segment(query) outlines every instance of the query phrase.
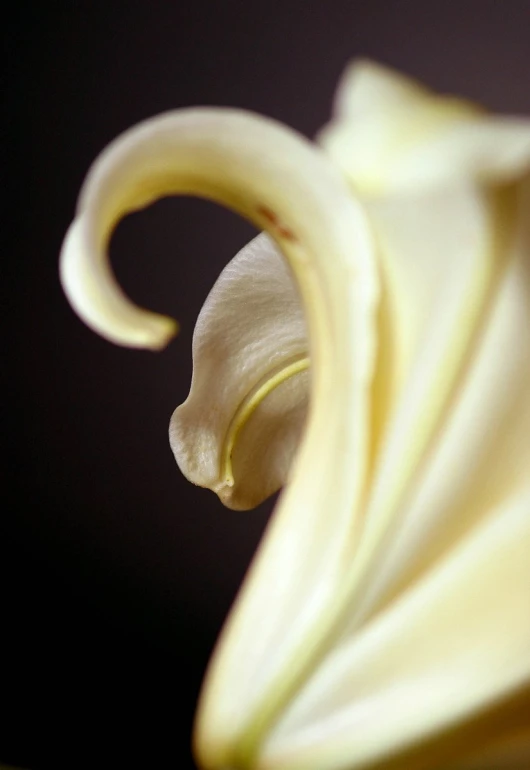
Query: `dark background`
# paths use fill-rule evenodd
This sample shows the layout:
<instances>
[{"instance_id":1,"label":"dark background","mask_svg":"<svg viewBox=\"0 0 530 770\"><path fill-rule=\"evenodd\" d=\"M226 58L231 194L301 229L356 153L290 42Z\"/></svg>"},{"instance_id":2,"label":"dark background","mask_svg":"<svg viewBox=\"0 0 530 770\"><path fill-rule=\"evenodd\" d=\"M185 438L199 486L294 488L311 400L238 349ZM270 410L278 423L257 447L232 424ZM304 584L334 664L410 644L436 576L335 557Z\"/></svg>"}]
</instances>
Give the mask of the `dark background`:
<instances>
[{"instance_id":1,"label":"dark background","mask_svg":"<svg viewBox=\"0 0 530 770\"><path fill-rule=\"evenodd\" d=\"M288 0L204 2L108 2L20 3L3 26L7 44L4 190L9 194L3 209L3 352L1 370L5 383L3 437L7 451L2 488L1 590L0 760L29 768L164 767L192 768L189 740L198 689L217 634L266 523L270 505L246 514L226 511L211 493L191 487L180 475L168 447L167 426L172 410L187 394L191 370L191 333L200 306L221 268L252 234L251 226L206 202L184 199L165 200L121 223L112 243L113 265L126 291L140 303L178 317L182 335L161 355L120 349L94 336L71 312L58 285L57 257L84 175L95 156L116 135L139 120L167 109L199 104L235 105L273 116L311 136L328 120L334 87L347 60L358 55L369 56L410 73L439 89L465 95L500 111L530 113L530 3L526 0L477 0L473 2Z\"/></svg>"}]
</instances>

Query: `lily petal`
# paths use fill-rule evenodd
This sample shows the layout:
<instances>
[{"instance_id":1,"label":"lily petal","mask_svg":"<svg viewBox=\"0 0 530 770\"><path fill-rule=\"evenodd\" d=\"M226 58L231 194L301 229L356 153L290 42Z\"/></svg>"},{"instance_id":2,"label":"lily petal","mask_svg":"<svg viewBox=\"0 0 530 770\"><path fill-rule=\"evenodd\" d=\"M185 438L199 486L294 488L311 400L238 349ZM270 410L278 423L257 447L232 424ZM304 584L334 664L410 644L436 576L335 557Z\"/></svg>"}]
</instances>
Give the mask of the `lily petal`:
<instances>
[{"instance_id":1,"label":"lily petal","mask_svg":"<svg viewBox=\"0 0 530 770\"><path fill-rule=\"evenodd\" d=\"M379 248L383 293L379 323L380 339L378 364L374 387L373 468L366 508L366 524L357 553L356 621L379 606L378 589L387 579L387 599L425 567L464 531L471 518L456 501L462 493L462 468L472 466L494 442L494 425L506 431L515 448L505 455L508 467L523 467L528 457L528 388L525 370L529 339L520 340L521 350L512 348L519 329L527 328L528 282L526 277L530 248L527 225L530 209L527 188L523 182L530 168L530 121L491 117L468 103L433 94L413 81L367 61L350 66L339 89L336 118L320 137L336 163L344 170L354 190L362 191ZM439 444L443 418L445 431L470 374L494 309L508 291L507 312L518 313L501 343L496 337L487 357L512 354L522 367L516 375L508 360L504 381L491 367L461 399L469 416L447 455L453 461L438 473L436 489L427 497L418 494L418 485L429 470L430 454ZM502 476L504 464L496 462L496 471L482 467L483 477L473 474L473 485ZM417 520L416 558L406 546L413 509ZM467 510L487 512L488 507L478 503L486 496L472 491L471 476L465 493L475 501ZM506 414L506 393L520 424L516 429ZM395 585L389 575L393 569L402 574ZM482 436L481 448L470 436ZM399 542L403 548L401 559L397 555ZM416 493L422 508L414 507Z\"/></svg>"},{"instance_id":2,"label":"lily petal","mask_svg":"<svg viewBox=\"0 0 530 770\"><path fill-rule=\"evenodd\" d=\"M335 106L335 119L320 133L319 140L337 165L352 182L359 193L367 197L407 191L417 193L430 187L471 181L509 181L520 176L522 167L530 165L530 133L527 119L491 116L469 102L432 93L411 79L370 61L356 61L347 69L339 86Z\"/></svg>"},{"instance_id":3,"label":"lily petal","mask_svg":"<svg viewBox=\"0 0 530 770\"><path fill-rule=\"evenodd\" d=\"M530 185L527 177L528 160L524 144L516 162L500 149L501 164L493 165L473 149L464 165L467 181L436 170L441 159L451 170L455 157L445 150L429 168L429 186L412 194L405 184L371 187L367 206L379 247L383 284L381 339L375 401L374 464L363 529L352 560L349 613L325 659L283 713L262 748L260 768L317 770L376 767L380 768L481 767L519 767L530 755L527 721L530 705L530 488L530 337L530 254ZM500 184L495 192L478 184L484 176ZM356 169L350 176L355 189L363 188ZM407 95L421 101L422 93L413 91ZM518 137L530 134L527 122ZM392 491L397 472L399 493ZM517 175L517 185L505 185ZM505 705L516 701L515 712Z\"/></svg>"},{"instance_id":4,"label":"lily petal","mask_svg":"<svg viewBox=\"0 0 530 770\"><path fill-rule=\"evenodd\" d=\"M186 402L175 410L170 425L170 442L179 467L189 480L201 486L213 488L228 507L239 509L251 508L279 489L284 483L305 422L309 397L309 365L307 331L301 302L294 279L280 251L267 234L261 234L243 249L224 269L205 302L196 324L193 341L193 376L190 393Z\"/></svg>"},{"instance_id":5,"label":"lily petal","mask_svg":"<svg viewBox=\"0 0 530 770\"><path fill-rule=\"evenodd\" d=\"M518 330L530 328L530 278L529 198L526 184L528 123L518 126L519 155L501 152L498 165L489 162L488 143L504 136L486 132L483 153L457 135L469 118L467 106L433 155L425 181L414 193L400 180L376 197L372 188L366 205L379 248L383 289L372 437L373 464L361 531L352 545L350 567L341 586L344 626L328 644L326 657L274 725L256 763L256 768L314 770L366 767L376 762L387 768L438 767L442 757L462 757L462 735L470 761L501 762L500 747L515 735L519 759L527 740L520 724L494 718L498 704L523 697L522 714L530 708L530 574L528 517L530 494L527 484L530 452L530 346L528 336L520 339ZM433 643L434 657L427 662L423 651L432 635L450 648L443 656ZM395 635L386 637L386 624L396 623ZM498 183L496 188L481 185L483 177ZM476 596L479 591L491 592L482 604ZM415 605L416 621L403 609ZM438 582L451 586L445 598ZM458 157L459 173L448 174ZM498 602L493 589L511 601ZM498 537L503 521L508 537ZM451 154L453 140L462 154ZM374 654L371 674L364 672ZM443 677L435 663L443 660ZM370 693L367 683L380 682ZM511 534L509 521L517 522Z\"/></svg>"},{"instance_id":6,"label":"lily petal","mask_svg":"<svg viewBox=\"0 0 530 770\"><path fill-rule=\"evenodd\" d=\"M530 268L530 178L506 195L513 208L507 222L506 247L473 351L458 379L458 388L450 404L436 442L413 479L409 493L395 510L381 547L374 548L374 562L360 580L346 624L326 658L284 712L262 750L261 770L342 770L373 767L383 770L425 770L443 767L458 770L522 770L530 758L530 557ZM389 465L373 483L383 486L388 482ZM368 505L367 518L378 513ZM406 396L413 383L406 384L403 391ZM362 533L358 554L364 549Z\"/></svg>"},{"instance_id":7,"label":"lily petal","mask_svg":"<svg viewBox=\"0 0 530 770\"><path fill-rule=\"evenodd\" d=\"M289 707L263 748L260 770L295 768L302 770L342 770L372 767L391 756L387 768L440 768L440 751L431 752L427 740L463 722L530 684L530 559L530 488L528 484L518 495L491 511L487 519L422 581L360 632L338 645ZM418 747L415 761L405 762L402 755L414 743ZM475 748L489 738L479 730L475 737ZM444 749L451 753L450 740Z\"/></svg>"},{"instance_id":8,"label":"lily petal","mask_svg":"<svg viewBox=\"0 0 530 770\"><path fill-rule=\"evenodd\" d=\"M130 303L117 288L106 258L106 246L115 223L128 211L146 205L162 195L189 193L204 195L234 208L274 236L290 264L302 297L308 328L311 363L311 402L307 424L291 477L216 650L203 691L196 730L196 749L203 766L218 768L247 762L257 751L272 721L322 650L333 624L341 617L343 597L339 591L349 550L357 529L368 460L370 395L376 347L375 326L378 286L371 237L365 215L340 174L318 149L297 134L268 120L233 110L197 109L161 116L131 130L109 147L93 167L82 192L77 215L61 255L61 274L65 290L76 311L99 332L120 343L156 347L165 341L167 321L153 331L152 317Z\"/></svg>"},{"instance_id":9,"label":"lily petal","mask_svg":"<svg viewBox=\"0 0 530 770\"><path fill-rule=\"evenodd\" d=\"M530 462L530 183L528 179L507 195L504 247L497 255L496 274L480 320L471 339L473 346L453 383L451 396L443 411L444 419L428 442L428 451L394 511L392 520L377 552L377 569L370 568L370 577L356 608L357 619L377 611L414 581L505 499L523 487L527 480ZM368 515L375 516L394 468L403 463L403 446L410 446L412 430L405 416L411 408L408 398L414 395L416 382L423 376L428 365L429 344L422 346L426 354L411 371L411 382L405 385L390 423L379 466L375 472ZM424 415L433 407L432 395L417 399L415 407ZM468 308L470 289L463 303L454 299L454 309ZM451 338L464 335L462 324L455 326ZM440 354L438 366L447 368L448 364Z\"/></svg>"},{"instance_id":10,"label":"lily petal","mask_svg":"<svg viewBox=\"0 0 530 770\"><path fill-rule=\"evenodd\" d=\"M530 336L524 331L530 328L530 182L504 193L502 240L486 247L491 202L475 190L455 192L442 208L437 197L385 203L371 210L376 232L390 236L382 248L402 282L388 292L391 302L403 301L394 319L405 323L402 336L404 383L399 383L386 438L382 442L381 465L375 467L365 524L352 564L358 578L344 625L320 666L300 690L268 736L257 767L263 770L334 770L375 767L396 770L460 767L481 767L521 769L530 755L530 735L526 728L530 711L530 491ZM448 375L449 361L440 353L463 340L474 347L447 378L456 388L444 409L444 425L433 433L437 440L410 478L407 495L393 508L379 541L373 535L381 500L392 481L392 469L402 470L405 452L421 426L402 422L404 413L427 419L433 404L415 390L425 377ZM492 280L474 319L474 334L466 336L463 311L469 311L478 274L488 258L493 260ZM406 325L408 303L417 310L422 322ZM418 214L413 229L407 218L408 205ZM419 299L409 292L418 284L426 295ZM423 227L432 234L435 248L425 239ZM451 232L436 222L455 225ZM424 248L422 261L415 245Z\"/></svg>"}]
</instances>

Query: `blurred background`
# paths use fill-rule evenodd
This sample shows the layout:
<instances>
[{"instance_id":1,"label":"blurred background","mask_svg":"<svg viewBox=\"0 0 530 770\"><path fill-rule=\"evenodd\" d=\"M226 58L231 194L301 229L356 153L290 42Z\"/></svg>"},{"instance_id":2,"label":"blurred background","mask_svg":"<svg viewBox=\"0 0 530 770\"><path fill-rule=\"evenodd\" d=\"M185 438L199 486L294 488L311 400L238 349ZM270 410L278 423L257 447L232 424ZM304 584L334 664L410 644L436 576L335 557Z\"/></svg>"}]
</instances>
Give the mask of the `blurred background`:
<instances>
[{"instance_id":1,"label":"blurred background","mask_svg":"<svg viewBox=\"0 0 530 770\"><path fill-rule=\"evenodd\" d=\"M272 502L253 512L227 512L212 493L192 487L180 475L168 446L167 427L172 410L186 397L191 374L191 333L202 302L222 267L253 234L252 226L203 200L167 199L121 222L111 245L113 266L126 292L140 304L178 317L182 334L161 354L119 349L93 335L71 312L58 283L57 260L62 238L73 216L77 194L90 163L110 140L137 121L165 110L198 104L238 106L275 117L311 137L329 118L334 87L348 59L366 55L413 75L437 89L466 96L499 111L530 114L530 2L526 0L477 0L437 3L420 0L278 0L58 2L19 3L2 27L8 56L4 90L8 100L3 148L10 207L4 206L4 232L11 233L3 255L4 357L4 440L7 451L1 520L1 678L0 761L32 769L140 766L194 768L189 747L192 721L200 685L215 639L266 525Z\"/></svg>"}]
</instances>

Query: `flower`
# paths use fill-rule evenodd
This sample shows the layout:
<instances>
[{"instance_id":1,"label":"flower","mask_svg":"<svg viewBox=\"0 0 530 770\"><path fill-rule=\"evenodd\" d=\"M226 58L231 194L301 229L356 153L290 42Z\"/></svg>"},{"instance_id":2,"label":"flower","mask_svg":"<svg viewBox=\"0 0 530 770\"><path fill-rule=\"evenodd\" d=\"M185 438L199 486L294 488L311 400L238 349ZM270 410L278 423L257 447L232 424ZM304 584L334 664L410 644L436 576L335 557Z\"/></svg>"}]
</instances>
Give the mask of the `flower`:
<instances>
[{"instance_id":1,"label":"flower","mask_svg":"<svg viewBox=\"0 0 530 770\"><path fill-rule=\"evenodd\" d=\"M197 109L166 114L130 130L106 150L90 172L61 255L61 277L72 306L93 329L120 344L159 348L174 331L173 322L133 306L116 285L104 254L113 227L123 214L170 193L198 193L231 206L265 229L224 271L201 312L194 338L194 373L190 396L172 417L171 440L179 465L194 482L211 487L232 507L248 507L286 484L267 531L218 643L201 696L195 735L197 759L207 770L351 770L365 768L392 770L522 770L530 760L530 122L521 119L493 117L466 102L434 95L407 78L362 60L350 66L339 89L335 118L313 145L273 121L232 110Z\"/></svg>"}]
</instances>

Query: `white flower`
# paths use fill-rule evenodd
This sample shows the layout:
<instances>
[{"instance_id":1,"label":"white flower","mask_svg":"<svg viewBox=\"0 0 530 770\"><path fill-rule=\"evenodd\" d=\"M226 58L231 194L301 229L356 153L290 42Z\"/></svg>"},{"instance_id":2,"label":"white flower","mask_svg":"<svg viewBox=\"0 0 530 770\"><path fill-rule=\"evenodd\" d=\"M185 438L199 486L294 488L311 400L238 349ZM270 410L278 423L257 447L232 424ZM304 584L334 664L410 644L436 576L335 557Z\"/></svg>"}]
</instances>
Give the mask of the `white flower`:
<instances>
[{"instance_id":1,"label":"white flower","mask_svg":"<svg viewBox=\"0 0 530 770\"><path fill-rule=\"evenodd\" d=\"M249 507L288 482L214 655L201 698L195 738L198 760L209 770L356 770L364 767L391 770L521 770L530 765L530 128L528 120L492 117L467 103L433 95L407 79L366 61L350 67L339 90L336 119L319 136L324 152L276 123L237 111L202 109L167 114L132 129L107 149L90 173L62 253L61 276L70 301L87 323L114 342L160 348L173 332L172 322L131 305L114 282L104 254L112 229L122 215L168 193L199 193L236 209L267 231L242 251L222 274L202 310L194 337L194 375L189 399L172 417L171 443L180 466L192 481L212 488L232 507Z\"/></svg>"}]
</instances>

